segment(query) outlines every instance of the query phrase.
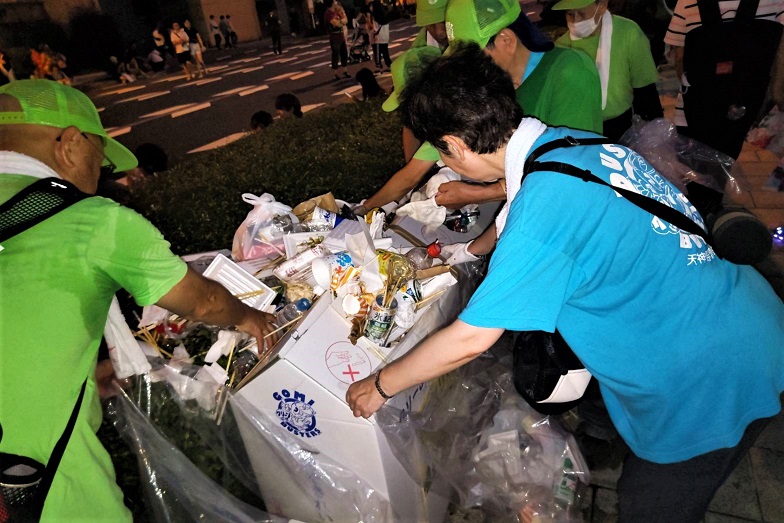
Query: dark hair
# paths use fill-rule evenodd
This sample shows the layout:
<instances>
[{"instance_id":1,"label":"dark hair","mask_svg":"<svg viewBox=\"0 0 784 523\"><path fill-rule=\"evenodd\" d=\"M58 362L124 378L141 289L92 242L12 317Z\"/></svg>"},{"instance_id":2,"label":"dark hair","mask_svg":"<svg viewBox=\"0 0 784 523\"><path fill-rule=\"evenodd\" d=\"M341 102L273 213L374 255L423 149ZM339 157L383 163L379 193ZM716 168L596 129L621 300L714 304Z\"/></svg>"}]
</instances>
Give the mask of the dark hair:
<instances>
[{"instance_id":1,"label":"dark hair","mask_svg":"<svg viewBox=\"0 0 784 523\"><path fill-rule=\"evenodd\" d=\"M444 136L451 135L461 138L472 151L479 154L493 153L507 142L521 121L523 113L515 98L515 89L509 76L475 43L460 43L451 55L441 57L420 74L409 78L408 84L402 94L401 112L404 125L410 128L419 140L428 141L445 154L449 154Z\"/></svg>"},{"instance_id":2,"label":"dark hair","mask_svg":"<svg viewBox=\"0 0 784 523\"><path fill-rule=\"evenodd\" d=\"M272 115L268 112L262 110L257 112L252 115L251 120L251 129L255 131L256 130L266 128L273 124L273 119Z\"/></svg>"},{"instance_id":3,"label":"dark hair","mask_svg":"<svg viewBox=\"0 0 784 523\"><path fill-rule=\"evenodd\" d=\"M135 149L134 153L138 161L138 166L148 174L152 174L168 170L168 157L164 149L157 145L152 143L142 143Z\"/></svg>"},{"instance_id":4,"label":"dark hair","mask_svg":"<svg viewBox=\"0 0 784 523\"><path fill-rule=\"evenodd\" d=\"M378 83L372 71L365 67L358 71L355 76L356 81L362 86L363 99L373 98L374 97L383 96L385 92Z\"/></svg>"},{"instance_id":5,"label":"dark hair","mask_svg":"<svg viewBox=\"0 0 784 523\"><path fill-rule=\"evenodd\" d=\"M275 101L275 108L278 110L283 110L288 112L292 112L294 116L300 118L304 115L301 110L301 105L299 99L294 94L288 93L279 94Z\"/></svg>"}]
</instances>

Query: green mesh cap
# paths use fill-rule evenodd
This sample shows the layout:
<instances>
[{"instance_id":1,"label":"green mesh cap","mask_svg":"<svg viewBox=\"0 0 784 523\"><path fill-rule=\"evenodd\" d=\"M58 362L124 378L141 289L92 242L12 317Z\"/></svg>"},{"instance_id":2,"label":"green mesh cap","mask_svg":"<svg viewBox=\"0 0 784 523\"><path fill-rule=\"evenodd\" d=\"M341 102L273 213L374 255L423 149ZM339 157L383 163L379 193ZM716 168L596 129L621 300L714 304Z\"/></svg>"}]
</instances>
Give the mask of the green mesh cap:
<instances>
[{"instance_id":1,"label":"green mesh cap","mask_svg":"<svg viewBox=\"0 0 784 523\"><path fill-rule=\"evenodd\" d=\"M138 162L133 153L108 135L102 125L97 110L89 98L83 93L71 87L49 80L36 79L15 81L0 87L0 95L8 95L13 97L21 104L22 112L0 112L0 124L24 124L43 125L62 129L73 126L82 132L102 136L106 143L104 154L106 158L103 165L108 165L109 160L115 165L118 171L127 171L137 166Z\"/></svg>"},{"instance_id":2,"label":"green mesh cap","mask_svg":"<svg viewBox=\"0 0 784 523\"><path fill-rule=\"evenodd\" d=\"M595 0L561 0L554 5L551 9L554 10L565 10L580 9L586 7L591 4L595 2Z\"/></svg>"},{"instance_id":3,"label":"green mesh cap","mask_svg":"<svg viewBox=\"0 0 784 523\"><path fill-rule=\"evenodd\" d=\"M445 18L445 13L447 4L447 0L417 0L416 5L416 26L423 27L440 22L444 22Z\"/></svg>"},{"instance_id":4,"label":"green mesh cap","mask_svg":"<svg viewBox=\"0 0 784 523\"><path fill-rule=\"evenodd\" d=\"M383 110L390 112L396 110L400 103L399 94L403 92L408 79L417 74L440 57L441 53L440 49L430 46L423 46L409 49L395 59L391 65L391 73L394 89L392 93L382 105Z\"/></svg>"},{"instance_id":5,"label":"green mesh cap","mask_svg":"<svg viewBox=\"0 0 784 523\"><path fill-rule=\"evenodd\" d=\"M510 25L517 19L521 12L518 0L450 0L447 6L445 17L447 34L450 44L455 40L475 42L484 48L491 37Z\"/></svg>"}]
</instances>

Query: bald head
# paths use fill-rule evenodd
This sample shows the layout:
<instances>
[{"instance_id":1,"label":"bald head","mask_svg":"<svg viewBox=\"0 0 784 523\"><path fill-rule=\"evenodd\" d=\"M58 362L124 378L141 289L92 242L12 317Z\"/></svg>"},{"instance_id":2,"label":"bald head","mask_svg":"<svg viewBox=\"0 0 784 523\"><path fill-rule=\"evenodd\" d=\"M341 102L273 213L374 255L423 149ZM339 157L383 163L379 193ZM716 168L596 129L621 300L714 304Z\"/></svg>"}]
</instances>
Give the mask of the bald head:
<instances>
[{"instance_id":1,"label":"bald head","mask_svg":"<svg viewBox=\"0 0 784 523\"><path fill-rule=\"evenodd\" d=\"M0 150L10 151L20 153L41 161L57 173L61 178L75 184L80 190L91 194L95 192L100 174L100 167L103 160L101 137L93 135L85 135L77 128L72 126L64 129L44 125L22 124L2 124L0 128ZM18 112L22 110L18 101L9 95L0 95L0 112Z\"/></svg>"}]
</instances>

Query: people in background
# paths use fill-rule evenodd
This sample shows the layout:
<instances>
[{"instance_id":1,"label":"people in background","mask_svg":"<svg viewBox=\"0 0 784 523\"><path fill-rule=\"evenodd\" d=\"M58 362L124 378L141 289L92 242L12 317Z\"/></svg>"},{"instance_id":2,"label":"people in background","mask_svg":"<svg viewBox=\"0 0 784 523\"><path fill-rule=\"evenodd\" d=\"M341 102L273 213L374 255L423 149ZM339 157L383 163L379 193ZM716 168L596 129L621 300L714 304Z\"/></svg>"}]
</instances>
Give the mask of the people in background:
<instances>
[{"instance_id":1,"label":"people in background","mask_svg":"<svg viewBox=\"0 0 784 523\"><path fill-rule=\"evenodd\" d=\"M258 132L262 131L271 125L274 121L272 116L269 112L261 110L256 112L252 115L250 124L252 132Z\"/></svg>"},{"instance_id":2,"label":"people in background","mask_svg":"<svg viewBox=\"0 0 784 523\"><path fill-rule=\"evenodd\" d=\"M331 54L331 66L334 72L334 80L340 80L341 78L338 73L339 67L343 69L342 77L347 78L351 77L347 70L348 54L346 44L346 27L348 23L348 19L345 11L338 0L326 0L326 4L327 8L324 14L324 21L325 25L328 29Z\"/></svg>"},{"instance_id":3,"label":"people in background","mask_svg":"<svg viewBox=\"0 0 784 523\"><path fill-rule=\"evenodd\" d=\"M234 47L231 40L230 36L230 32L229 25L225 16L220 14L219 24L219 28L225 44L225 48L230 48Z\"/></svg>"},{"instance_id":4,"label":"people in background","mask_svg":"<svg viewBox=\"0 0 784 523\"><path fill-rule=\"evenodd\" d=\"M206 76L208 72L203 57L202 52L205 47L203 40L199 32L191 23L189 19L184 19L184 29L189 38L189 48L191 57L196 69L197 77Z\"/></svg>"},{"instance_id":5,"label":"people in background","mask_svg":"<svg viewBox=\"0 0 784 523\"><path fill-rule=\"evenodd\" d=\"M595 62L599 75L602 99L603 134L616 143L627 129L631 127L633 114L638 114L644 121L662 117L663 113L656 85L658 72L651 53L649 41L638 25L634 21L612 14L608 10L608 0L561 0L551 9L564 11L569 31L556 41L556 45L583 51Z\"/></svg>"},{"instance_id":6,"label":"people in background","mask_svg":"<svg viewBox=\"0 0 784 523\"><path fill-rule=\"evenodd\" d=\"M232 24L230 15L226 15L226 24L228 31L228 35L232 45L232 47L236 47L238 43L238 36Z\"/></svg>"},{"instance_id":7,"label":"people in background","mask_svg":"<svg viewBox=\"0 0 784 523\"><path fill-rule=\"evenodd\" d=\"M170 37L178 62L181 66L186 76L187 81L193 79L191 56L188 35L178 22L173 22L170 32Z\"/></svg>"},{"instance_id":8,"label":"people in background","mask_svg":"<svg viewBox=\"0 0 784 523\"><path fill-rule=\"evenodd\" d=\"M275 104L276 114L278 118L284 119L292 117L298 118L302 118L303 114L299 100L293 93L284 93L276 96Z\"/></svg>"},{"instance_id":9,"label":"people in background","mask_svg":"<svg viewBox=\"0 0 784 523\"><path fill-rule=\"evenodd\" d=\"M209 15L209 24L210 32L213 38L216 49L221 49L221 40L222 42L221 32L219 24L214 15Z\"/></svg>"},{"instance_id":10,"label":"people in background","mask_svg":"<svg viewBox=\"0 0 784 523\"><path fill-rule=\"evenodd\" d=\"M272 41L273 53L276 54L282 54L281 37L281 22L275 10L269 12L268 16L265 20L265 25L270 35Z\"/></svg>"}]
</instances>

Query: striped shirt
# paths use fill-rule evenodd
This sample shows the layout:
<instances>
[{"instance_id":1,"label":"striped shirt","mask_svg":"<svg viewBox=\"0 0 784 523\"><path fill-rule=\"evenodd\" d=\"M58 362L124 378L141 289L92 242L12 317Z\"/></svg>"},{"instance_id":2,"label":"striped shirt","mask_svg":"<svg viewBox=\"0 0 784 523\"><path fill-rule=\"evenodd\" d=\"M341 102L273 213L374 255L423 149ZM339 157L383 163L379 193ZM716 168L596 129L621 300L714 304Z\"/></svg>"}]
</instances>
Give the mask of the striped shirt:
<instances>
[{"instance_id":1,"label":"striped shirt","mask_svg":"<svg viewBox=\"0 0 784 523\"><path fill-rule=\"evenodd\" d=\"M664 39L665 43L675 46L684 46L686 33L702 24L696 0L678 0L673 16ZM760 0L756 13L756 19L774 20L784 24L784 0ZM719 1L719 6L723 20L734 20L740 1L738 0Z\"/></svg>"}]
</instances>

